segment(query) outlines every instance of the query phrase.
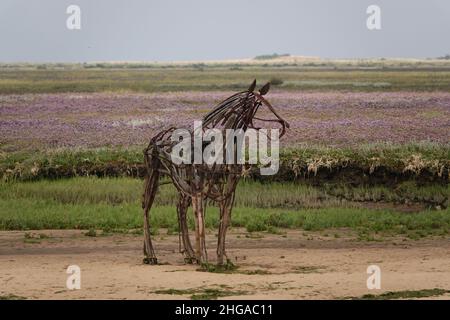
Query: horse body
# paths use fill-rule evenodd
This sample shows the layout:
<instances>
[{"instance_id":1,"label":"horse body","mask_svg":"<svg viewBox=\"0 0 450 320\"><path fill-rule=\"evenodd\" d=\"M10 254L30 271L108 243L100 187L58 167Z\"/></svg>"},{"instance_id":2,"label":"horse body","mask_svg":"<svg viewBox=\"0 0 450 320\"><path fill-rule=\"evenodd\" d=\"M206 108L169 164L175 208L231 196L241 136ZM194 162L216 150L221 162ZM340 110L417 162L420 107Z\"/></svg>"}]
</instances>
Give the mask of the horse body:
<instances>
[{"instance_id":1,"label":"horse body","mask_svg":"<svg viewBox=\"0 0 450 320\"><path fill-rule=\"evenodd\" d=\"M205 213L207 201L211 200L218 204L220 212L220 220L217 250L217 264L222 265L226 256L225 249L225 238L227 229L231 220L231 213L235 196L235 191L245 165L236 163L230 164L175 164L171 157L172 149L176 143L171 139L171 134L177 129L172 127L159 133L151 139L149 145L144 151L144 160L147 171L142 205L144 212L144 263L156 264L157 260L151 240L150 234L149 215L159 184L159 180L162 175L168 175L179 193L177 208L180 236L180 252L184 254L186 262L204 264L208 263L207 251L205 241ZM288 124L275 111L263 96L269 89L269 83L262 87L259 92L254 92L257 81L253 81L248 90L234 94L216 107L203 118L201 130L218 128L224 132L228 129L241 130L245 131L249 128L254 128L253 119L278 122L282 125L282 136ZM195 221L195 251L192 247L188 231L187 218L188 205L192 205ZM260 119L255 116L258 110L263 105L267 106L277 118L272 120ZM232 147L236 150L237 146L234 141ZM234 152L235 157L238 152Z\"/></svg>"}]
</instances>

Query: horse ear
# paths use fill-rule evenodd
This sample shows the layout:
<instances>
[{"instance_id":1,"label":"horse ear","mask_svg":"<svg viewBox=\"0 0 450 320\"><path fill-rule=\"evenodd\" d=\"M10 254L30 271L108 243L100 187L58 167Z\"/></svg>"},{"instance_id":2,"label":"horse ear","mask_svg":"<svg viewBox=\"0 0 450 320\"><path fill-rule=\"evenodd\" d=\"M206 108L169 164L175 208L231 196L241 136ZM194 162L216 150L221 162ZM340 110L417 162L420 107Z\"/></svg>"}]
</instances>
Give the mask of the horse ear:
<instances>
[{"instance_id":1,"label":"horse ear","mask_svg":"<svg viewBox=\"0 0 450 320\"><path fill-rule=\"evenodd\" d=\"M260 94L263 95L267 94L270 88L270 82L267 82L260 90Z\"/></svg>"},{"instance_id":2,"label":"horse ear","mask_svg":"<svg viewBox=\"0 0 450 320\"><path fill-rule=\"evenodd\" d=\"M256 86L256 79L254 79L254 80L248 89L249 92L253 92Z\"/></svg>"}]
</instances>

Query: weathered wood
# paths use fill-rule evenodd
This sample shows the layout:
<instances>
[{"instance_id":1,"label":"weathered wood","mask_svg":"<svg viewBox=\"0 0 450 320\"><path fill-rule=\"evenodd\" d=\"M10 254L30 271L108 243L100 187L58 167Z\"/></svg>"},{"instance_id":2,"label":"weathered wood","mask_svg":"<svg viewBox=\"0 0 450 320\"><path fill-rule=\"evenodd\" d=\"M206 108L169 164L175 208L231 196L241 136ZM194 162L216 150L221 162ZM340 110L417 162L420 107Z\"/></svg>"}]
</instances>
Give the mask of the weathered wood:
<instances>
[{"instance_id":1,"label":"weathered wood","mask_svg":"<svg viewBox=\"0 0 450 320\"><path fill-rule=\"evenodd\" d=\"M246 167L241 164L216 164L212 165L202 164L175 164L171 159L171 152L175 143L171 141L170 136L177 128L172 127L162 131L153 137L144 151L144 163L147 170L143 199L144 219L144 262L151 264L157 263L150 236L149 213L159 185L158 181L161 175L167 175L181 196L177 208L179 227L180 252L184 254L186 262L192 263L207 264L208 260L205 236L205 215L207 199L217 203L220 209L220 218L219 235L217 251L217 264L224 264L225 250L225 243L226 231L230 223L236 187ZM240 129L244 131L250 128L254 128L253 119L279 123L282 128L281 137L288 126L287 122L278 115L270 104L262 96L268 92L270 84L263 86L259 92L255 92L256 84L256 79L246 91L236 93L223 101L203 118L202 130L213 128L226 129ZM195 251L190 242L187 220L187 210L191 202L193 208L195 225ZM254 117L261 106L267 106L276 118L267 120ZM234 146L236 150L236 141Z\"/></svg>"}]
</instances>

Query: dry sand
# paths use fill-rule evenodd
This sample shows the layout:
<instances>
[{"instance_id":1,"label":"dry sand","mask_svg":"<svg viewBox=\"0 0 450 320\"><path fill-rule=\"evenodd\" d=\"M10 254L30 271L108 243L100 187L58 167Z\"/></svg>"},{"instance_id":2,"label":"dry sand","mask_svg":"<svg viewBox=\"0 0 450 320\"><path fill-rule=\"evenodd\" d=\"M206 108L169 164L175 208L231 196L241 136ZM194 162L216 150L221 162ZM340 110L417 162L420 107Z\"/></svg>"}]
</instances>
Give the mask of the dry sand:
<instances>
[{"instance_id":1,"label":"dry sand","mask_svg":"<svg viewBox=\"0 0 450 320\"><path fill-rule=\"evenodd\" d=\"M161 266L142 265L142 236L117 234L106 236L88 237L78 230L46 230L27 233L44 234L51 237L31 243L25 239L25 232L13 231L0 231L0 296L16 295L30 299L189 299L194 292L200 293L209 288L231 293L224 299L337 299L345 297L359 297L365 294L380 294L386 291L419 290L437 288L450 289L450 238L429 238L417 241L393 238L379 242L358 242L348 232L340 231L341 237L327 236L323 233L288 230L284 235L262 234L261 238L249 238L245 230L233 229L228 236L228 255L239 268L231 274L200 272L197 266L184 264L182 256L178 252L178 236L161 234L153 238ZM66 270L69 265L78 265L81 269L81 289L69 291L66 287ZM373 263L381 268L381 290L368 290L366 284L367 277L366 268ZM209 255L212 263L215 258L216 235L211 231L208 235ZM188 290L183 294L158 294L154 291L169 289ZM449 293L433 298L450 299Z\"/></svg>"}]
</instances>

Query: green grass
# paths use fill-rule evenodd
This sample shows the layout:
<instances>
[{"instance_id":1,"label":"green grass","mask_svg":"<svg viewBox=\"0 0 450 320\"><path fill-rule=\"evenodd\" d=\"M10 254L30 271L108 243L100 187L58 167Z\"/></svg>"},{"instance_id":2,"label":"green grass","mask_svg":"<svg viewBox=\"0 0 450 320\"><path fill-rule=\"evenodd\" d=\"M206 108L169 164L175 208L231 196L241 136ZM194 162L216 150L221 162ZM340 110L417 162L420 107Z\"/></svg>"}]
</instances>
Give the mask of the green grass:
<instances>
[{"instance_id":1,"label":"green grass","mask_svg":"<svg viewBox=\"0 0 450 320\"><path fill-rule=\"evenodd\" d=\"M176 289L170 288L172 289L166 289L156 290L151 293L154 293L159 294L178 295L184 295L191 294L195 291L192 289Z\"/></svg>"},{"instance_id":2,"label":"green grass","mask_svg":"<svg viewBox=\"0 0 450 320\"><path fill-rule=\"evenodd\" d=\"M326 184L318 186L292 182L278 182L264 183L246 180L239 182L235 203L239 207L296 209L307 208L342 207L358 207L358 201L369 201L374 202L383 201L397 203L408 201L413 202L448 205L448 197L450 190L449 185L430 185L420 186L412 181L401 183L393 188L378 186L370 187L366 186L358 187L353 187L337 184ZM53 180L42 180L31 182L14 182L0 183L0 198L4 200L26 199L31 200L52 201L56 203L72 205L89 204L105 204L113 206L132 203L139 206L143 189L143 180L130 178L112 178L78 177L77 178ZM161 186L155 201L155 205L162 206L176 205L178 201L178 194L173 186L170 184Z\"/></svg>"},{"instance_id":3,"label":"green grass","mask_svg":"<svg viewBox=\"0 0 450 320\"><path fill-rule=\"evenodd\" d=\"M399 203L404 202L413 202L449 206L450 185L432 185L418 186L415 181L405 181L407 182L400 183L394 187L378 186L370 186L352 187L348 185L341 185L337 184L325 185L325 189L327 194L351 201L364 202L375 202L382 201Z\"/></svg>"},{"instance_id":4,"label":"green grass","mask_svg":"<svg viewBox=\"0 0 450 320\"><path fill-rule=\"evenodd\" d=\"M90 237L97 237L97 233L96 230L92 229L90 229L85 233L84 234L85 236Z\"/></svg>"},{"instance_id":5,"label":"green grass","mask_svg":"<svg viewBox=\"0 0 450 320\"><path fill-rule=\"evenodd\" d=\"M221 297L244 295L248 293L245 291L234 291L215 288L206 288L184 289L175 289L171 288L171 289L158 290L151 292L157 294L180 295L191 295L191 300L214 300Z\"/></svg>"},{"instance_id":6,"label":"green grass","mask_svg":"<svg viewBox=\"0 0 450 320\"><path fill-rule=\"evenodd\" d=\"M235 265L229 260L228 259L224 265L218 265L207 263L202 264L200 268L196 270L199 271L204 272L219 273L233 273L237 272L238 268L239 267Z\"/></svg>"},{"instance_id":7,"label":"green grass","mask_svg":"<svg viewBox=\"0 0 450 320\"><path fill-rule=\"evenodd\" d=\"M247 181L239 184L232 219L232 226L244 227L250 232L263 232L282 234L277 228L301 228L305 230L320 230L340 228L349 228L357 232L361 239L375 239L373 233L403 234L412 238L419 238L434 234L447 235L450 228L450 209L436 210L427 210L415 213L404 213L396 212L392 209L369 209L362 207L355 202L337 199L322 188L294 183L263 183ZM142 180L129 178L86 178L81 177L71 179L0 183L0 230L62 229L88 229L87 236L97 236L95 230L101 229L105 231L141 229L142 225L142 211L140 203L143 184ZM365 197L374 199L381 194L390 199L404 199L406 194L411 198L425 198L431 195L435 198L437 193L448 196L449 186L428 186L422 187L408 184L400 189L400 195L397 189L363 188L345 189L346 193L351 193L353 197ZM171 185L163 185L157 197L151 213L151 221L154 233L159 228L166 228L172 233L177 231L177 219L175 207L177 200L177 194ZM218 225L218 209L214 206L207 206L206 227L215 229ZM188 222L192 229L194 222L190 213ZM33 236L27 241L36 241ZM339 194L339 188L333 191Z\"/></svg>"},{"instance_id":8,"label":"green grass","mask_svg":"<svg viewBox=\"0 0 450 320\"><path fill-rule=\"evenodd\" d=\"M409 214L399 213L387 210L374 210L355 208L333 208L292 210L278 209L265 209L242 207L236 207L233 212L232 221L232 226L239 227L245 227L250 231L265 231L271 227L284 228L301 228L307 230L319 230L341 228L350 228L356 231L365 232L410 233L420 231L419 237L434 234L448 235L450 227L450 210L431 211ZM136 229L142 227L142 211L137 203L125 203L118 205L114 205L103 203L66 204L52 200L43 200L27 198L19 199L0 199L0 230L59 229L101 229L105 230L126 229ZM152 228L174 228L177 224L175 206L157 206L152 210L151 221ZM211 207L207 210L206 221L207 228L218 228L218 209ZM192 214L189 214L189 225L193 227Z\"/></svg>"},{"instance_id":9,"label":"green grass","mask_svg":"<svg viewBox=\"0 0 450 320\"><path fill-rule=\"evenodd\" d=\"M403 299L408 299L427 298L435 296L440 296L450 292L449 290L434 288L435 289L412 290L388 292L378 295L368 294L362 296L358 298L351 298L357 300L380 300Z\"/></svg>"},{"instance_id":10,"label":"green grass","mask_svg":"<svg viewBox=\"0 0 450 320\"><path fill-rule=\"evenodd\" d=\"M320 273L327 267L319 266L297 266L293 268L293 272L296 273L303 274L316 273Z\"/></svg>"},{"instance_id":11,"label":"green grass","mask_svg":"<svg viewBox=\"0 0 450 320\"><path fill-rule=\"evenodd\" d=\"M193 295L191 297L192 300L214 300L220 297L221 297L245 295L248 293L245 291L232 291L228 290L212 289L205 289L201 292Z\"/></svg>"},{"instance_id":12,"label":"green grass","mask_svg":"<svg viewBox=\"0 0 450 320\"><path fill-rule=\"evenodd\" d=\"M0 300L25 300L28 298L20 296L19 296L12 294L9 294L5 295L0 295Z\"/></svg>"},{"instance_id":13,"label":"green grass","mask_svg":"<svg viewBox=\"0 0 450 320\"><path fill-rule=\"evenodd\" d=\"M311 63L307 65L300 66L281 64L239 65L217 66L203 64L183 67L179 66L142 66L134 68L126 68L116 64L109 67L105 64L91 67L76 66L56 67L45 69L31 66L27 68L7 67L0 68L0 94L49 93L74 92L140 92L230 90L245 89L255 77L261 83L275 77L283 81L278 87L289 90L329 90L374 91L380 90L387 91L410 90L418 91L445 90L450 89L450 76L449 63L444 61L435 66L422 68L418 65L392 67L381 64L355 65L342 65L330 63ZM365 67L375 67L369 70Z\"/></svg>"}]
</instances>

